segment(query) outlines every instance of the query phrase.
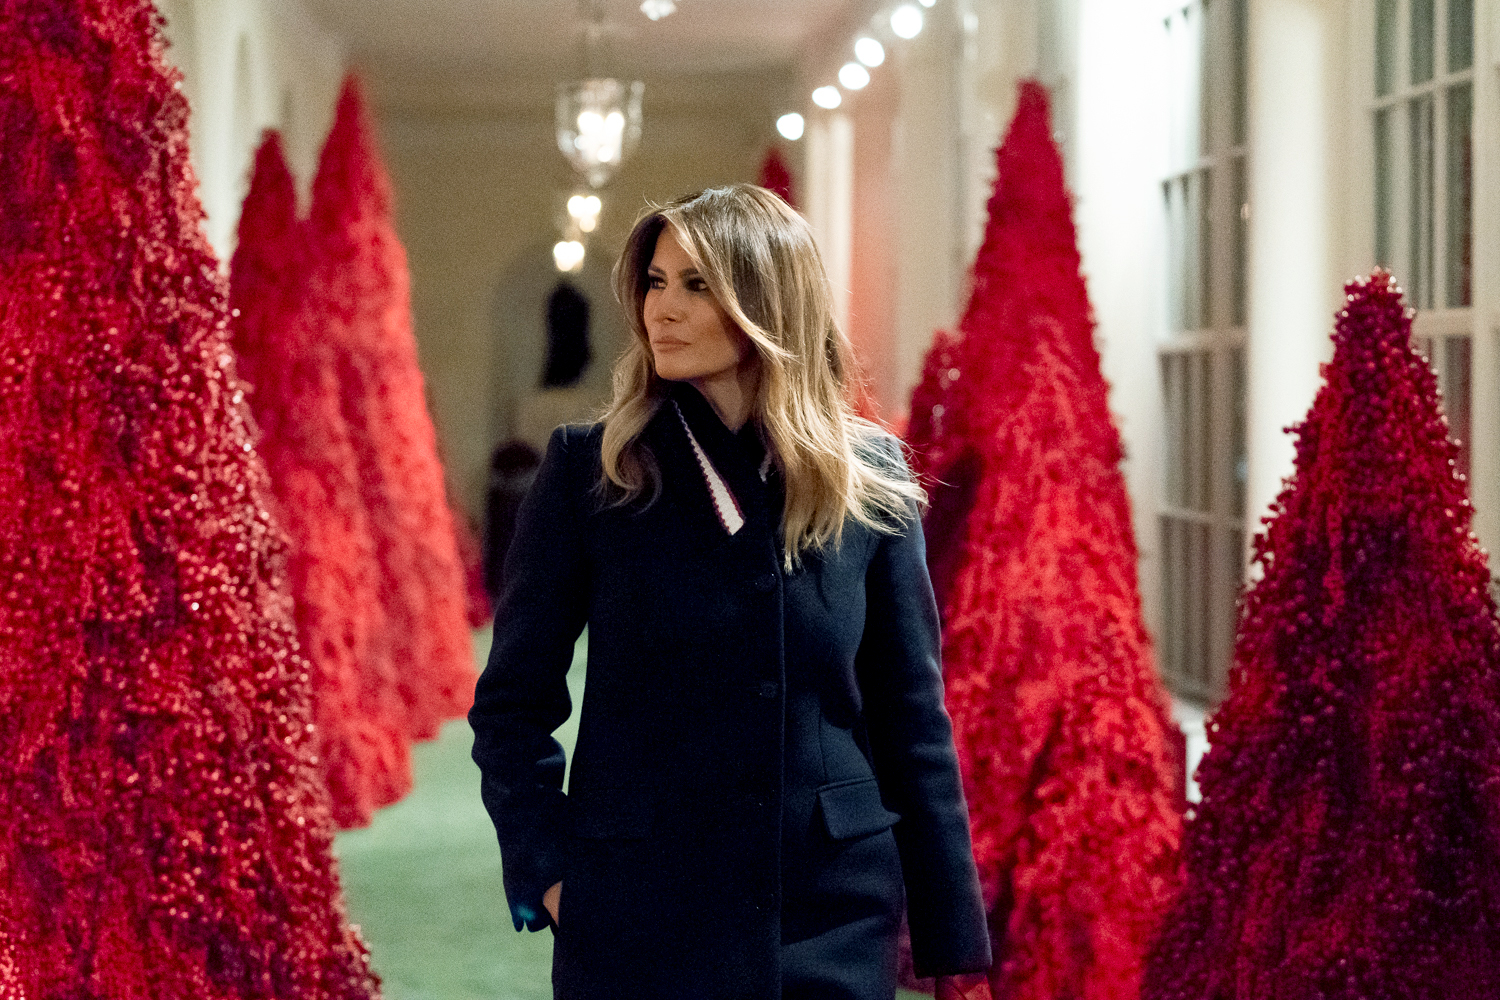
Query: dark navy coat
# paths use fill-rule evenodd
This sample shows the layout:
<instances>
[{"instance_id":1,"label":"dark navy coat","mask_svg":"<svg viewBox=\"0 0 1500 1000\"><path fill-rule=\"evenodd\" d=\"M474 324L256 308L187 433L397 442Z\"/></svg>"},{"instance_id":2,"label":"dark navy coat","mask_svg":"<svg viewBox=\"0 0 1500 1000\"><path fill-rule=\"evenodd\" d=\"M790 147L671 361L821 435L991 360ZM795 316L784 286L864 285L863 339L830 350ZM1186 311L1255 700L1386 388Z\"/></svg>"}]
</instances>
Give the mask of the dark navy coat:
<instances>
[{"instance_id":1,"label":"dark navy coat","mask_svg":"<svg viewBox=\"0 0 1500 1000\"><path fill-rule=\"evenodd\" d=\"M746 524L731 536L720 523L678 412L669 401L655 416L642 437L661 467L662 491L650 505L608 506L599 494L601 426L557 430L515 529L490 657L470 712L484 800L499 834L506 893L517 928L551 923L540 901L549 885L564 882L553 958L557 997L679 997L707 1000L780 997L783 945L849 920L872 919L893 931L904 893L918 975L949 974L987 969L990 952L949 719L943 707L938 622L915 511L898 533L877 533L850 522L838 549L808 556L794 573L783 571L777 539L781 503L777 475L759 478L751 434L732 435L695 390L677 385L673 393L705 451L740 502ZM589 627L588 674L568 795L563 793L564 755L550 735L571 712L565 678L576 637ZM888 461L901 461L894 439L883 440Z\"/></svg>"}]
</instances>

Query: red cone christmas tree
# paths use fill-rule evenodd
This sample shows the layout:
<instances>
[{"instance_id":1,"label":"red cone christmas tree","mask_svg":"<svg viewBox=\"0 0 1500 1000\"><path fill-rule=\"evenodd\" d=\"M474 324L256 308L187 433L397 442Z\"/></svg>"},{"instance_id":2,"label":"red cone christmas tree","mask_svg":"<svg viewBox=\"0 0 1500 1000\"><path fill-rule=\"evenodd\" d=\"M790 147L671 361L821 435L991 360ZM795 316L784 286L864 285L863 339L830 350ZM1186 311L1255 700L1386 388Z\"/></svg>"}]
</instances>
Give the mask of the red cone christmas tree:
<instances>
[{"instance_id":1,"label":"red cone christmas tree","mask_svg":"<svg viewBox=\"0 0 1500 1000\"><path fill-rule=\"evenodd\" d=\"M1472 512L1439 405L1433 372L1410 344L1410 317L1389 274L1349 283L1334 333L1335 353L1309 415L1297 429L1295 473L1278 499L1254 552L1263 574L1244 599L1229 698L1211 721L1211 750L1197 771L1202 797L1185 844L1188 882L1153 952L1146 993L1152 998L1490 998L1500 995L1500 632L1483 553L1469 530Z\"/></svg>"},{"instance_id":2,"label":"red cone christmas tree","mask_svg":"<svg viewBox=\"0 0 1500 1000\"><path fill-rule=\"evenodd\" d=\"M959 341L940 340L929 379L914 395L912 423L917 461L930 482L958 478L970 492L964 528L947 533L961 549L953 560L944 605L947 700L964 769L977 860L987 889L998 956L990 981L996 998L1121 1000L1137 996L1145 950L1176 887L1179 783L1167 737L1170 723L1141 617L1133 534L1120 462L1121 444L1109 413L1059 154L1051 141L1045 91L1030 82L1021 88L1019 109L998 155L998 176Z\"/></svg>"},{"instance_id":3,"label":"red cone christmas tree","mask_svg":"<svg viewBox=\"0 0 1500 1000\"><path fill-rule=\"evenodd\" d=\"M924 525L927 547L927 562L939 607L945 607L951 584L963 556L963 541L981 470L975 450L961 432L959 422L967 411L966 392L969 382L961 379L960 340L940 329L927 355L921 377L913 393L906 436L925 475L930 502Z\"/></svg>"},{"instance_id":4,"label":"red cone christmas tree","mask_svg":"<svg viewBox=\"0 0 1500 1000\"><path fill-rule=\"evenodd\" d=\"M380 567L381 602L389 624L387 642L407 707L409 731L416 739L432 738L444 720L463 714L472 700L475 671L466 614L465 584L412 331L406 258L392 221L390 182L377 154L360 89L352 78L346 82L315 182L309 231L308 308L338 358L343 404L361 470L361 492L371 521Z\"/></svg>"},{"instance_id":5,"label":"red cone christmas tree","mask_svg":"<svg viewBox=\"0 0 1500 1000\"><path fill-rule=\"evenodd\" d=\"M361 495L358 460L341 407L336 355L305 305L301 287L304 236L295 216L296 192L276 135L270 132L259 151L240 222L238 247L231 266L234 345L251 386L252 409L261 431L259 447L266 460L281 519L290 537L290 579L301 646L312 668L317 760L330 792L335 820L343 828L367 825L375 809L400 800L411 787L407 713L386 646L387 628L379 597L379 570L370 523Z\"/></svg>"},{"instance_id":6,"label":"red cone christmas tree","mask_svg":"<svg viewBox=\"0 0 1500 1000\"><path fill-rule=\"evenodd\" d=\"M779 147L773 146L767 153L762 162L757 183L781 197L787 204L796 207L796 201L792 176Z\"/></svg>"},{"instance_id":7,"label":"red cone christmas tree","mask_svg":"<svg viewBox=\"0 0 1500 1000\"><path fill-rule=\"evenodd\" d=\"M226 334L227 308L216 263L203 237L186 144L187 105L162 57L157 15L148 0L0 0L0 464L0 861L0 990L10 997L133 1000L375 997L375 982L341 908L326 800L307 761L307 674L296 648L281 574L282 545L266 511L266 477L253 448Z\"/></svg>"}]
</instances>

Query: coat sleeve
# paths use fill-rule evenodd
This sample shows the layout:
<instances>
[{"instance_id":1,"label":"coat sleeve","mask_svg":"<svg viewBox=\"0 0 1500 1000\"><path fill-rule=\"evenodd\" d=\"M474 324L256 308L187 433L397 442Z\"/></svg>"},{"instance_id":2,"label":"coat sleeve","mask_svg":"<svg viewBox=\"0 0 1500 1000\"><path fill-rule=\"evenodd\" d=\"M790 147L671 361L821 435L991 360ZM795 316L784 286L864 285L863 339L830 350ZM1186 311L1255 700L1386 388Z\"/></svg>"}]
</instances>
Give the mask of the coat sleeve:
<instances>
[{"instance_id":1,"label":"coat sleeve","mask_svg":"<svg viewBox=\"0 0 1500 1000\"><path fill-rule=\"evenodd\" d=\"M541 901L545 890L560 879L571 836L567 799L562 790L566 754L551 733L569 717L571 706L566 680L574 645L586 621L588 587L582 509L591 486L581 440L570 441L566 427L554 433L535 481L522 504L505 566L505 586L496 611L493 642L488 662L477 683L474 703L468 717L475 736L473 757L481 772L481 796L498 833L505 889L515 926L538 930L551 922Z\"/></svg>"},{"instance_id":2,"label":"coat sleeve","mask_svg":"<svg viewBox=\"0 0 1500 1000\"><path fill-rule=\"evenodd\" d=\"M986 971L991 965L991 949L950 720L944 707L939 618L925 561L925 545L918 515L913 509L899 532L883 536L867 573L867 617L857 661L865 715L875 766L885 803L902 817L894 829L903 867L914 966L918 977Z\"/></svg>"}]
</instances>

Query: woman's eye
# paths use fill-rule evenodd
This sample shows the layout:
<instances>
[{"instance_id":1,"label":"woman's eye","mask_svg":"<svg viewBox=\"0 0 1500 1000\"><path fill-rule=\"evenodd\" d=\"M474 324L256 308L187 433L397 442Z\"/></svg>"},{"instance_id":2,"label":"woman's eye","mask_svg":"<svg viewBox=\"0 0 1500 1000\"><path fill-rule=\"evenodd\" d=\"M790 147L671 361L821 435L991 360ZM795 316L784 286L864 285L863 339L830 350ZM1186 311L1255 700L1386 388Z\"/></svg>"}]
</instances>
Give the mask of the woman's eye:
<instances>
[{"instance_id":1,"label":"woman's eye","mask_svg":"<svg viewBox=\"0 0 1500 1000\"><path fill-rule=\"evenodd\" d=\"M648 288L655 289L660 289L665 287L665 282L662 278L655 276L648 277Z\"/></svg>"},{"instance_id":2,"label":"woman's eye","mask_svg":"<svg viewBox=\"0 0 1500 1000\"><path fill-rule=\"evenodd\" d=\"M686 284L689 290L695 292L705 291L708 288L706 282L700 278L690 279Z\"/></svg>"}]
</instances>

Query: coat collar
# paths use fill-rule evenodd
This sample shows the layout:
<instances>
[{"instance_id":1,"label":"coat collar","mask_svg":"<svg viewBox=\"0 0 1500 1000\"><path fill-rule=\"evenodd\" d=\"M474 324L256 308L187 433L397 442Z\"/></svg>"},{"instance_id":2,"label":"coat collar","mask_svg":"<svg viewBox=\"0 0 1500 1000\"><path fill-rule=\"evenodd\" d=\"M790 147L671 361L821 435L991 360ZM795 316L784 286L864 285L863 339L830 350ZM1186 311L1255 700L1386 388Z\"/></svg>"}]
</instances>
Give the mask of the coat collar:
<instances>
[{"instance_id":1,"label":"coat collar","mask_svg":"<svg viewBox=\"0 0 1500 1000\"><path fill-rule=\"evenodd\" d=\"M730 431L700 392L689 383L671 383L664 409L680 411L682 418L672 417L679 423L680 435L687 442L687 434L680 426L684 421L692 435L737 500L749 520L751 507L763 507L768 503L767 478L762 477L762 469L771 469L766 463L767 453L757 422L750 420L737 432Z\"/></svg>"},{"instance_id":2,"label":"coat collar","mask_svg":"<svg viewBox=\"0 0 1500 1000\"><path fill-rule=\"evenodd\" d=\"M703 447L715 465L727 474L731 465L738 472L753 472L759 480L759 469L766 454L757 423L753 420L748 421L738 432L730 431L702 394L690 383L674 382L669 384L668 400L680 410L693 435Z\"/></svg>"},{"instance_id":3,"label":"coat collar","mask_svg":"<svg viewBox=\"0 0 1500 1000\"><path fill-rule=\"evenodd\" d=\"M688 383L669 383L667 397L650 423L645 439L656 459L663 481L663 495L684 508L692 523L701 525L721 542L731 537L748 544L752 538L775 539L780 521L779 479L773 465L765 482L759 475L766 452L757 427L751 421L738 434L728 429L704 397ZM691 442L695 440L734 498L744 522L742 529L731 534L715 511L713 496Z\"/></svg>"}]
</instances>

